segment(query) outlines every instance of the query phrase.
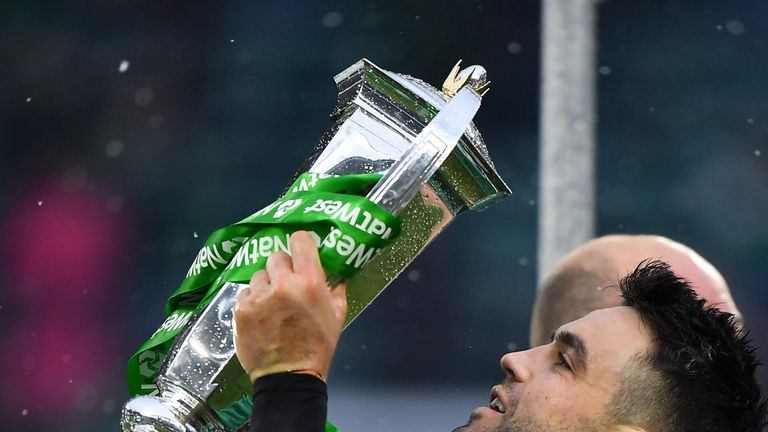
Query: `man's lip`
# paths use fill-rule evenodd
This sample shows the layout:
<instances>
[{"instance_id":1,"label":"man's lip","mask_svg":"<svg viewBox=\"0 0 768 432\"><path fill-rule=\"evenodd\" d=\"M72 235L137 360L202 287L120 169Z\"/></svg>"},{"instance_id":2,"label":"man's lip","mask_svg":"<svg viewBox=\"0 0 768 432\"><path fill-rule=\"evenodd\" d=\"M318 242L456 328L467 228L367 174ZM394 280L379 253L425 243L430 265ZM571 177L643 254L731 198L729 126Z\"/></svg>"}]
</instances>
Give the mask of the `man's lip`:
<instances>
[{"instance_id":1,"label":"man's lip","mask_svg":"<svg viewBox=\"0 0 768 432\"><path fill-rule=\"evenodd\" d=\"M503 414L486 406L480 406L475 409L472 414L472 417L493 416L503 416Z\"/></svg>"},{"instance_id":2,"label":"man's lip","mask_svg":"<svg viewBox=\"0 0 768 432\"><path fill-rule=\"evenodd\" d=\"M501 385L495 385L491 390L490 395L489 404L496 398L498 398L504 408L506 414L509 410L509 405L504 391L502 391Z\"/></svg>"}]
</instances>

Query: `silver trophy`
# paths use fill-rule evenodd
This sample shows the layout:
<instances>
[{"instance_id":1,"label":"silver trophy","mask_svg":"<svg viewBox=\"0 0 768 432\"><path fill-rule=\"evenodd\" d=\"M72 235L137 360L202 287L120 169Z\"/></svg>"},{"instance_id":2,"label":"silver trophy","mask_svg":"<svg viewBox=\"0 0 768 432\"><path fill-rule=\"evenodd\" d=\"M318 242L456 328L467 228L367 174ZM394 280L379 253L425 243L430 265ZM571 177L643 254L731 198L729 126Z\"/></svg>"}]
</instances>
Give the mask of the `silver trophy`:
<instances>
[{"instance_id":1,"label":"silver trophy","mask_svg":"<svg viewBox=\"0 0 768 432\"><path fill-rule=\"evenodd\" d=\"M482 210L511 193L494 168L482 138L471 121L488 86L485 70L480 65L462 69L456 64L440 91L418 79L381 69L364 58L335 77L339 93L336 108L332 115L335 124L299 171L333 174L382 173L383 177L368 195L369 199L402 218L402 234L347 282L348 310L347 325L460 213L468 209ZM177 338L157 378L159 395L135 397L126 404L122 413L122 427L125 432L233 432L247 429L250 418L251 382L235 356L232 323L234 306L239 292L247 285L230 283L222 288L204 311Z\"/></svg>"}]
</instances>

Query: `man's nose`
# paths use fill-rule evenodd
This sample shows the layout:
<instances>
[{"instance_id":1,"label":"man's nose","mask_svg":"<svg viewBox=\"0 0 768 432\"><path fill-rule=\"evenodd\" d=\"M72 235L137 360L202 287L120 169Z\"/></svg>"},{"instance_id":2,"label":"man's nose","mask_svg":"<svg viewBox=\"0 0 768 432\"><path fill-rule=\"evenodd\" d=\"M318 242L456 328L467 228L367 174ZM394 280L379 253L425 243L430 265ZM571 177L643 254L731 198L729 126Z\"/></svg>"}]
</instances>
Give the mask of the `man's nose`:
<instances>
[{"instance_id":1,"label":"man's nose","mask_svg":"<svg viewBox=\"0 0 768 432\"><path fill-rule=\"evenodd\" d=\"M527 381L531 378L533 372L531 368L532 356L532 350L526 350L528 351L515 352L511 352L504 355L500 360L501 367L507 375L509 377L515 382L521 383Z\"/></svg>"}]
</instances>

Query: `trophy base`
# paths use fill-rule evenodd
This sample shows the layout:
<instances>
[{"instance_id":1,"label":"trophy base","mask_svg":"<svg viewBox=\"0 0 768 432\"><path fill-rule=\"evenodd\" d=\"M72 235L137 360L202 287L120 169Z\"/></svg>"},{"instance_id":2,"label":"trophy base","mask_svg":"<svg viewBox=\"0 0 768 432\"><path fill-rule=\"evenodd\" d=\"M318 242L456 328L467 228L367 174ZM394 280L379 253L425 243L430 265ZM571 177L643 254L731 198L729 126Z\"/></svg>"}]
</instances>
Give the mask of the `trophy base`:
<instances>
[{"instance_id":1,"label":"trophy base","mask_svg":"<svg viewBox=\"0 0 768 432\"><path fill-rule=\"evenodd\" d=\"M159 384L162 390L159 396L141 396L129 400L123 408L121 425L124 432L226 432L226 428L212 411L202 402L182 388L166 381Z\"/></svg>"}]
</instances>

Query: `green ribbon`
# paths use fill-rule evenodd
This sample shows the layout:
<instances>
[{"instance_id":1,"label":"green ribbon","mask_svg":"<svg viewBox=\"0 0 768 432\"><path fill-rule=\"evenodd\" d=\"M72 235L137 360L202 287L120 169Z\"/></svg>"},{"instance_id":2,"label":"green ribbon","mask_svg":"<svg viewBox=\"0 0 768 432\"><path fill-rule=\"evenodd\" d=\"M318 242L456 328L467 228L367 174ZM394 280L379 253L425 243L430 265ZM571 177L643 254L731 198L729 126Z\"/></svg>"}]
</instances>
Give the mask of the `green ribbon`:
<instances>
[{"instance_id":1,"label":"green ribbon","mask_svg":"<svg viewBox=\"0 0 768 432\"><path fill-rule=\"evenodd\" d=\"M366 199L364 195L382 176L377 174L364 174L340 176L306 173L298 177L286 194L276 201L237 223L214 231L208 238L196 256L179 288L171 295L166 304L166 319L153 335L141 346L128 362L128 385L131 396L153 393L156 389L157 372L178 335L189 321L203 311L223 285L230 282L248 283L254 272L265 268L267 257L277 250L288 252L288 240L292 232L306 230L313 234L320 245L319 255L326 274L348 279L400 234L400 218Z\"/></svg>"}]
</instances>

